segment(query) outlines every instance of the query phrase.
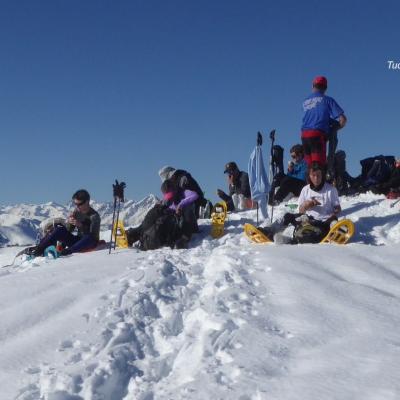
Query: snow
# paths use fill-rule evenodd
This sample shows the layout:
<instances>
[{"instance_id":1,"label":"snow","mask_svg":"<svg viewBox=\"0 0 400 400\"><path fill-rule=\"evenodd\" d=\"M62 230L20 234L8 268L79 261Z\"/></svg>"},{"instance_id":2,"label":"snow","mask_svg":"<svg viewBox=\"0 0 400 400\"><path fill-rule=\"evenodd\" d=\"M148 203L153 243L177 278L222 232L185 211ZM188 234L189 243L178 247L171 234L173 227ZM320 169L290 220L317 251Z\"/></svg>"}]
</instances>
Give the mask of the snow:
<instances>
[{"instance_id":1,"label":"snow","mask_svg":"<svg viewBox=\"0 0 400 400\"><path fill-rule=\"evenodd\" d=\"M400 285L399 256L400 228L399 205L378 195L365 194L354 197L342 198L343 214L355 221L357 232L349 245L254 245L242 233L243 223L255 220L255 211L229 215L226 235L216 241L209 238L209 221L201 221L201 233L196 236L187 250L163 249L142 253L135 249L118 249L110 255L104 250L52 260L42 258L15 268L1 268L0 274L0 399L92 400L225 399L249 400L340 399L399 399L398 362L400 358ZM140 221L150 203L144 201L141 206L132 207L124 214L132 221ZM0 250L0 265L8 264L18 249L8 247ZM29 221L29 216L37 218L38 213L19 215L17 207L7 213ZM278 219L289 209L282 204L273 211Z\"/></svg>"}]
</instances>

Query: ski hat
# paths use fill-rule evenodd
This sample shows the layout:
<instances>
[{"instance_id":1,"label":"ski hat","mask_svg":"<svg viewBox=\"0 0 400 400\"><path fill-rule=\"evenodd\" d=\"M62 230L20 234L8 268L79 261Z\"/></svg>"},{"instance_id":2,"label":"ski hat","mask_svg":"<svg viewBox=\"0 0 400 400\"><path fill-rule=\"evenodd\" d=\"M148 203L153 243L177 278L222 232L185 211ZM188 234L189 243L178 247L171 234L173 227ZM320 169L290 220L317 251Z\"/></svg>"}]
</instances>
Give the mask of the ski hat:
<instances>
[{"instance_id":1,"label":"ski hat","mask_svg":"<svg viewBox=\"0 0 400 400\"><path fill-rule=\"evenodd\" d=\"M327 88L328 84L327 83L327 78L323 76L318 76L316 77L315 77L312 83L313 83L313 86L318 85Z\"/></svg>"},{"instance_id":2,"label":"ski hat","mask_svg":"<svg viewBox=\"0 0 400 400\"><path fill-rule=\"evenodd\" d=\"M237 164L234 162L228 162L225 166L224 174L226 173L230 173L234 172L239 171Z\"/></svg>"},{"instance_id":3,"label":"ski hat","mask_svg":"<svg viewBox=\"0 0 400 400\"><path fill-rule=\"evenodd\" d=\"M176 170L176 169L170 166L165 166L161 168L158 173L160 177L162 182L163 182L168 179L170 179Z\"/></svg>"}]
</instances>

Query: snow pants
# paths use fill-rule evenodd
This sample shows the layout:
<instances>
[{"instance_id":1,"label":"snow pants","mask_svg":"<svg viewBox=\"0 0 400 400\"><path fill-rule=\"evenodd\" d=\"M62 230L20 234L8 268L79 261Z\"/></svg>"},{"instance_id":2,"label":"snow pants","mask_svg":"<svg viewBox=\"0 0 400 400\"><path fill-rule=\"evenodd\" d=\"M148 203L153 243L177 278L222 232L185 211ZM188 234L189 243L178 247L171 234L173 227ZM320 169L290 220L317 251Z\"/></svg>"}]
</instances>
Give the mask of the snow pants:
<instances>
[{"instance_id":1,"label":"snow pants","mask_svg":"<svg viewBox=\"0 0 400 400\"><path fill-rule=\"evenodd\" d=\"M281 179L279 188L277 192L276 192L274 196L274 200L279 203L282 202L289 193L293 193L293 195L297 197L299 196L302 189L306 184L306 182L300 179L295 178L290 176L286 176Z\"/></svg>"},{"instance_id":2,"label":"snow pants","mask_svg":"<svg viewBox=\"0 0 400 400\"><path fill-rule=\"evenodd\" d=\"M62 242L65 247L68 247L71 253L74 253L86 250L90 250L96 246L98 242L91 235L75 236L70 232L63 226L59 226L51 233L47 236L42 239L38 246L41 251L44 251L47 247L52 245L56 245L58 241Z\"/></svg>"},{"instance_id":3,"label":"snow pants","mask_svg":"<svg viewBox=\"0 0 400 400\"><path fill-rule=\"evenodd\" d=\"M326 155L326 136L324 132L317 130L303 130L301 137L304 150L304 159L309 167L313 162L317 162L320 166L325 166L327 162Z\"/></svg>"}]
</instances>

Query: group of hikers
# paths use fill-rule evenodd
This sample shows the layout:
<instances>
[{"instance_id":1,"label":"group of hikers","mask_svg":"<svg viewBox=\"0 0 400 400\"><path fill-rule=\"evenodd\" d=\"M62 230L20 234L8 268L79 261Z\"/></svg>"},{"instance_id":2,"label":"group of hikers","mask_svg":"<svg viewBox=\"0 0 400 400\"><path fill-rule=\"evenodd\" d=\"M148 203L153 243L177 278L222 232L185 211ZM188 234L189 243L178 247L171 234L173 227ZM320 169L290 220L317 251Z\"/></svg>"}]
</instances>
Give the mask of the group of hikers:
<instances>
[{"instance_id":1,"label":"group of hikers","mask_svg":"<svg viewBox=\"0 0 400 400\"><path fill-rule=\"evenodd\" d=\"M371 157L361 161L362 171L359 177L353 178L346 172L344 151L336 151L337 143L337 131L346 125L347 119L343 110L334 99L325 94L328 86L327 79L321 75L312 81L312 92L303 102L303 118L301 130L301 144L294 144L290 150L291 159L285 173L283 167L283 148L275 145L272 150L272 160L277 166L268 197L268 205L275 206L291 196L298 197L298 213L286 213L281 220L258 227L272 240L289 225L294 225L299 235L292 243L300 243L301 231L300 227L306 219L308 225L315 227L311 242L318 242L329 230L332 222L336 221L341 209L338 194L349 194L371 190L375 193L389 194L400 190L400 162L391 156L383 156ZM139 248L146 250L167 246L174 248L186 248L193 234L200 232L197 221L201 215L200 211L210 207L210 202L204 198L204 194L199 184L187 171L166 166L158 171L162 182L161 189L163 200L149 211L141 225L127 230L127 238L129 246L139 243ZM75 207L66 224L60 224L50 231L31 252L34 256L42 255L48 246L61 242L63 246L61 256L96 248L99 240L100 226L100 216L90 205L90 194L83 189L76 192L72 198ZM218 188L217 195L227 204L227 210L231 212L255 208L251 193L248 173L240 170L236 162L230 162L225 165L224 173L228 180L229 194ZM77 236L71 233L77 229ZM327 142L329 151L327 156Z\"/></svg>"}]
</instances>

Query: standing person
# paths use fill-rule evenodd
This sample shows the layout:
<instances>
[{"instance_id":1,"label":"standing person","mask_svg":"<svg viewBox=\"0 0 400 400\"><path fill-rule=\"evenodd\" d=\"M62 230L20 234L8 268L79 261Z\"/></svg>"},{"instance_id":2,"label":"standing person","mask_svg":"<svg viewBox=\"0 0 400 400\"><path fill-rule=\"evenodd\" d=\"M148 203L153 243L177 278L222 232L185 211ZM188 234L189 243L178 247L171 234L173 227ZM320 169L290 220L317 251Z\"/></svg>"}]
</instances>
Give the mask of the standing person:
<instances>
[{"instance_id":1,"label":"standing person","mask_svg":"<svg viewBox=\"0 0 400 400\"><path fill-rule=\"evenodd\" d=\"M337 129L341 129L345 126L347 119L342 108L337 103L333 98L325 95L327 88L327 79L322 76L318 76L313 80L312 87L312 93L303 101L303 109L304 113L301 130L301 137L304 150L304 158L309 166L313 162L317 162L322 166L326 166L326 143L329 137L330 131L330 127L332 123L331 119L337 120L338 124Z\"/></svg>"},{"instance_id":2,"label":"standing person","mask_svg":"<svg viewBox=\"0 0 400 400\"><path fill-rule=\"evenodd\" d=\"M101 220L99 214L90 205L90 195L86 190L82 189L74 193L72 198L75 208L69 217L67 222L67 226L59 226L51 233L47 236L43 238L36 248L33 253L34 256L42 256L45 250L48 246L55 245L59 242L63 244L62 256L91 249L96 247L99 241L100 227ZM76 236L72 232L77 230Z\"/></svg>"},{"instance_id":3,"label":"standing person","mask_svg":"<svg viewBox=\"0 0 400 400\"><path fill-rule=\"evenodd\" d=\"M280 178L278 182L276 182L276 186L273 186L269 195L269 204L272 205L272 204L276 205L283 201L290 193L297 197L299 196L302 189L306 185L307 164L304 158L304 154L303 145L297 144L290 149L291 160L288 165L287 174ZM275 190L278 185L279 187L278 191L275 194Z\"/></svg>"},{"instance_id":4,"label":"standing person","mask_svg":"<svg viewBox=\"0 0 400 400\"><path fill-rule=\"evenodd\" d=\"M242 210L252 208L251 193L248 173L240 170L235 162L230 162L225 165L224 175L227 174L229 187L229 195L220 189L217 190L217 195L223 200L227 203L227 207L228 211Z\"/></svg>"}]
</instances>

